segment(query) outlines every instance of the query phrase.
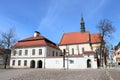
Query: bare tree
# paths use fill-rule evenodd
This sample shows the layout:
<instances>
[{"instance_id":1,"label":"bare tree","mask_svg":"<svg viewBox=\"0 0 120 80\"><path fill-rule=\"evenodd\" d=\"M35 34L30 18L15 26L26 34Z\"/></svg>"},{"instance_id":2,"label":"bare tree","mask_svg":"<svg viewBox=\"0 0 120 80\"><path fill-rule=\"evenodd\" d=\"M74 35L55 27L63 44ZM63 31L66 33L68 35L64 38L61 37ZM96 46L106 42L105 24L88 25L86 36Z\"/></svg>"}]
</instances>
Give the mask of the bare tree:
<instances>
[{"instance_id":1,"label":"bare tree","mask_svg":"<svg viewBox=\"0 0 120 80\"><path fill-rule=\"evenodd\" d=\"M4 47L4 45L2 39L0 39L0 49L3 49Z\"/></svg>"},{"instance_id":2,"label":"bare tree","mask_svg":"<svg viewBox=\"0 0 120 80\"><path fill-rule=\"evenodd\" d=\"M10 28L7 32L2 32L1 35L1 42L0 40L1 47L3 47L5 49L9 49L10 50L11 47L14 43L15 45L15 43L17 40L15 35L15 31L14 28ZM8 63L10 58L10 53L12 52L9 51L9 53L5 53L4 58L4 66L5 64L4 68L6 69L6 67Z\"/></svg>"},{"instance_id":3,"label":"bare tree","mask_svg":"<svg viewBox=\"0 0 120 80\"><path fill-rule=\"evenodd\" d=\"M100 66L104 66L103 65L103 57L105 62L104 63L106 63L105 56L106 58L106 53L103 52L105 51L103 51L105 47L105 44L107 44L107 39L111 38L111 34L115 31L115 28L113 26L111 21L107 19L105 19L101 20L98 24L97 27L101 34L101 41L99 50L100 52L99 51L100 55L99 53L100 57L100 61L99 59L100 63Z\"/></svg>"}]
</instances>

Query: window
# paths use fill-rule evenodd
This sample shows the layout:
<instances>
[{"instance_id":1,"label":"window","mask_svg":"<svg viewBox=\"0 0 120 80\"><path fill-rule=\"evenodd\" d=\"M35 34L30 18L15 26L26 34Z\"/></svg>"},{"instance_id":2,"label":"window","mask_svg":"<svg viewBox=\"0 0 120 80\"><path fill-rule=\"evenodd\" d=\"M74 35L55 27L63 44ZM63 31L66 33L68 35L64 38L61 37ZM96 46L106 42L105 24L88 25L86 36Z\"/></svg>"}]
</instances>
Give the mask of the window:
<instances>
[{"instance_id":1,"label":"window","mask_svg":"<svg viewBox=\"0 0 120 80\"><path fill-rule=\"evenodd\" d=\"M42 55L42 49L39 49L39 55Z\"/></svg>"},{"instance_id":2,"label":"window","mask_svg":"<svg viewBox=\"0 0 120 80\"><path fill-rule=\"evenodd\" d=\"M16 54L16 49L13 53L14 57Z\"/></svg>"},{"instance_id":3,"label":"window","mask_svg":"<svg viewBox=\"0 0 120 80\"><path fill-rule=\"evenodd\" d=\"M88 53L88 58L90 56Z\"/></svg>"},{"instance_id":4,"label":"window","mask_svg":"<svg viewBox=\"0 0 120 80\"><path fill-rule=\"evenodd\" d=\"M74 55L74 49L72 47L72 55Z\"/></svg>"},{"instance_id":5,"label":"window","mask_svg":"<svg viewBox=\"0 0 120 80\"><path fill-rule=\"evenodd\" d=\"M21 64L21 60L18 60L18 66L22 65Z\"/></svg>"},{"instance_id":6,"label":"window","mask_svg":"<svg viewBox=\"0 0 120 80\"><path fill-rule=\"evenodd\" d=\"M19 54L21 57L22 53L22 50L19 50Z\"/></svg>"},{"instance_id":7,"label":"window","mask_svg":"<svg viewBox=\"0 0 120 80\"><path fill-rule=\"evenodd\" d=\"M120 52L118 52L118 56L120 53Z\"/></svg>"},{"instance_id":8,"label":"window","mask_svg":"<svg viewBox=\"0 0 120 80\"><path fill-rule=\"evenodd\" d=\"M74 60L70 60L70 64L74 64Z\"/></svg>"},{"instance_id":9,"label":"window","mask_svg":"<svg viewBox=\"0 0 120 80\"><path fill-rule=\"evenodd\" d=\"M94 58L97 58L97 54L94 54Z\"/></svg>"},{"instance_id":10,"label":"window","mask_svg":"<svg viewBox=\"0 0 120 80\"><path fill-rule=\"evenodd\" d=\"M15 63L15 60L13 60L12 64L14 67Z\"/></svg>"},{"instance_id":11,"label":"window","mask_svg":"<svg viewBox=\"0 0 120 80\"><path fill-rule=\"evenodd\" d=\"M56 56L59 56L58 53L59 52L56 52Z\"/></svg>"},{"instance_id":12,"label":"window","mask_svg":"<svg viewBox=\"0 0 120 80\"><path fill-rule=\"evenodd\" d=\"M32 55L35 55L35 49L32 50Z\"/></svg>"},{"instance_id":13,"label":"window","mask_svg":"<svg viewBox=\"0 0 120 80\"><path fill-rule=\"evenodd\" d=\"M84 52L84 48L82 48L82 52Z\"/></svg>"},{"instance_id":14,"label":"window","mask_svg":"<svg viewBox=\"0 0 120 80\"><path fill-rule=\"evenodd\" d=\"M25 50L25 55L28 55L28 50Z\"/></svg>"},{"instance_id":15,"label":"window","mask_svg":"<svg viewBox=\"0 0 120 80\"><path fill-rule=\"evenodd\" d=\"M27 66L27 60L24 60L24 66Z\"/></svg>"},{"instance_id":16,"label":"window","mask_svg":"<svg viewBox=\"0 0 120 80\"><path fill-rule=\"evenodd\" d=\"M53 56L55 56L54 50L53 52Z\"/></svg>"},{"instance_id":17,"label":"window","mask_svg":"<svg viewBox=\"0 0 120 80\"><path fill-rule=\"evenodd\" d=\"M66 49L63 49L63 53L67 52L66 51Z\"/></svg>"},{"instance_id":18,"label":"window","mask_svg":"<svg viewBox=\"0 0 120 80\"><path fill-rule=\"evenodd\" d=\"M63 49L63 55L66 55L66 49Z\"/></svg>"}]
</instances>

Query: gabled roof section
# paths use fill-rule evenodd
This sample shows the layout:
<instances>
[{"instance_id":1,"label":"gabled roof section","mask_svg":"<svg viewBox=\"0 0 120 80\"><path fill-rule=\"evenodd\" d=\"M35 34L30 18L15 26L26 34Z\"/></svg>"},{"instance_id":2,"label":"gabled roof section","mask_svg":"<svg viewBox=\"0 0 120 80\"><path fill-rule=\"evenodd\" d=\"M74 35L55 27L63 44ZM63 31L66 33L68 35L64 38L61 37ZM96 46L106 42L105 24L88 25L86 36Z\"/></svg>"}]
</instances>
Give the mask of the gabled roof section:
<instances>
[{"instance_id":1,"label":"gabled roof section","mask_svg":"<svg viewBox=\"0 0 120 80\"><path fill-rule=\"evenodd\" d=\"M17 42L21 42L32 41L40 40L44 39L44 37L40 35L39 35L36 37L33 36L19 41Z\"/></svg>"},{"instance_id":2,"label":"gabled roof section","mask_svg":"<svg viewBox=\"0 0 120 80\"><path fill-rule=\"evenodd\" d=\"M96 34L92 34L90 35L90 39L91 41L89 42L94 43L100 43L102 39L101 36L101 34L97 33Z\"/></svg>"},{"instance_id":3,"label":"gabled roof section","mask_svg":"<svg viewBox=\"0 0 120 80\"><path fill-rule=\"evenodd\" d=\"M0 49L0 54L10 54L11 52L11 50L9 49Z\"/></svg>"},{"instance_id":4,"label":"gabled roof section","mask_svg":"<svg viewBox=\"0 0 120 80\"><path fill-rule=\"evenodd\" d=\"M59 45L72 44L86 43L89 42L89 32L82 32L84 33L80 32L70 32L72 33L63 34L62 38Z\"/></svg>"},{"instance_id":5,"label":"gabled roof section","mask_svg":"<svg viewBox=\"0 0 120 80\"><path fill-rule=\"evenodd\" d=\"M116 47L115 45L115 50L118 50L120 47L120 41L117 45Z\"/></svg>"},{"instance_id":6,"label":"gabled roof section","mask_svg":"<svg viewBox=\"0 0 120 80\"><path fill-rule=\"evenodd\" d=\"M64 45L77 44L91 43L97 43L101 42L101 35L99 33L93 34L88 33L90 32L73 32L69 33L63 34L62 38L59 44L60 45Z\"/></svg>"},{"instance_id":7,"label":"gabled roof section","mask_svg":"<svg viewBox=\"0 0 120 80\"><path fill-rule=\"evenodd\" d=\"M49 46L54 48L59 49L57 45L53 42L49 40L43 36L39 34L39 35L35 37L33 36L22 40L18 41L19 42L15 44L12 48L18 48L27 47L31 47L44 46Z\"/></svg>"}]
</instances>

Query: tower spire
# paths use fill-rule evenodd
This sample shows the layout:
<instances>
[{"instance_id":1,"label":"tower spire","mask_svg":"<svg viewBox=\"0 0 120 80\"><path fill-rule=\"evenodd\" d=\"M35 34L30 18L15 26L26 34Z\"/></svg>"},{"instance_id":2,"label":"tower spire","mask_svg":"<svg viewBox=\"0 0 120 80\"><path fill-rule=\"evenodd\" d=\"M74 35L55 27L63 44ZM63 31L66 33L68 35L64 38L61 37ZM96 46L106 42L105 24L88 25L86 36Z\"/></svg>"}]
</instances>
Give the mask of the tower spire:
<instances>
[{"instance_id":1,"label":"tower spire","mask_svg":"<svg viewBox=\"0 0 120 80\"><path fill-rule=\"evenodd\" d=\"M85 25L84 20L82 15L81 19L81 23L80 21L81 27L81 32L85 32Z\"/></svg>"}]
</instances>

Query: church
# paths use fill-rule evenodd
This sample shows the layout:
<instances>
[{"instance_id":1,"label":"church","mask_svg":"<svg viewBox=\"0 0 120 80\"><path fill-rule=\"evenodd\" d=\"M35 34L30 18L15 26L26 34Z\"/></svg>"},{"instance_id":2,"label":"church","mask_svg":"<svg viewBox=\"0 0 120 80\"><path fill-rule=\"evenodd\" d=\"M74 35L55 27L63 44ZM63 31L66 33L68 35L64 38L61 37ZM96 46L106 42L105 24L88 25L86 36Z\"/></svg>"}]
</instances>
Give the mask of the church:
<instances>
[{"instance_id":1,"label":"church","mask_svg":"<svg viewBox=\"0 0 120 80\"><path fill-rule=\"evenodd\" d=\"M63 34L61 39L58 45L41 35L38 31L35 31L34 35L31 37L18 41L12 48L11 52L10 67L13 68L35 68L52 69L82 69L93 68L93 69L97 68L97 60L95 55L96 53L96 49L100 47L101 39L101 35L98 33L92 34L88 31L86 31L85 27L85 23L83 17L81 17L80 26L80 32L71 32Z\"/></svg>"}]
</instances>

